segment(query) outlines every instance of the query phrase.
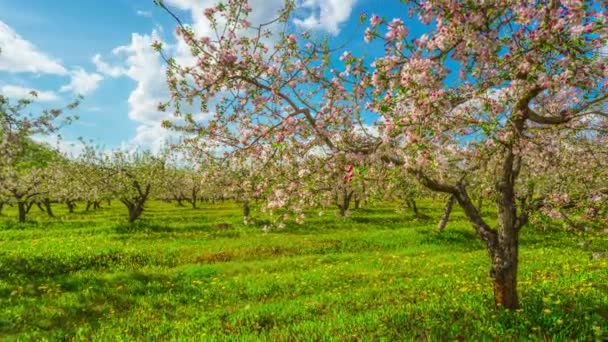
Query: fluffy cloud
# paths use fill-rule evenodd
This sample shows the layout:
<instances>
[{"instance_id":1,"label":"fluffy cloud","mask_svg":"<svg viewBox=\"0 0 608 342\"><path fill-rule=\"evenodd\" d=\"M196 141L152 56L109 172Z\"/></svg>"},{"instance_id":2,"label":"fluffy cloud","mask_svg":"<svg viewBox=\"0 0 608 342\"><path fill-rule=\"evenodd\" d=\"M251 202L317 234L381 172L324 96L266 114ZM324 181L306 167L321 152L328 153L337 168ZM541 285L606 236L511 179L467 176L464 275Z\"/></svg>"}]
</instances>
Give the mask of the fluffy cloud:
<instances>
[{"instance_id":1,"label":"fluffy cloud","mask_svg":"<svg viewBox=\"0 0 608 342\"><path fill-rule=\"evenodd\" d=\"M136 13L139 17L140 16L147 18L151 18L152 16L152 12L148 11L141 10L137 10Z\"/></svg>"},{"instance_id":2,"label":"fluffy cloud","mask_svg":"<svg viewBox=\"0 0 608 342\"><path fill-rule=\"evenodd\" d=\"M353 8L357 0L304 0L299 4L302 9L310 12L309 16L303 19L295 19L294 22L297 26L310 30L319 30L328 32L334 35L340 34L340 25L346 21L350 16Z\"/></svg>"},{"instance_id":3,"label":"fluffy cloud","mask_svg":"<svg viewBox=\"0 0 608 342\"><path fill-rule=\"evenodd\" d=\"M125 75L137 83L136 87L129 97L128 102L130 106L129 118L137 122L148 124L158 123L161 120L166 118L168 114L157 111L158 102L165 99L167 95L167 89L165 79L165 68L158 53L152 49L151 44L155 41L161 40L156 30L154 30L151 35L141 35L136 33L132 34L130 45L121 46L113 50L113 53L118 56L126 57L126 62Z\"/></svg>"},{"instance_id":4,"label":"fluffy cloud","mask_svg":"<svg viewBox=\"0 0 608 342\"><path fill-rule=\"evenodd\" d=\"M87 73L84 69L80 68L76 68L70 72L71 79L70 83L60 88L60 92L72 92L76 94L87 95L91 93L96 90L99 84L103 79L102 75L95 73Z\"/></svg>"},{"instance_id":5,"label":"fluffy cloud","mask_svg":"<svg viewBox=\"0 0 608 342\"><path fill-rule=\"evenodd\" d=\"M24 39L16 33L13 29L0 20L0 70L15 73L20 73L24 72L31 73L39 73L61 75L67 75L68 73L58 60L54 59L40 51L30 42Z\"/></svg>"},{"instance_id":6,"label":"fluffy cloud","mask_svg":"<svg viewBox=\"0 0 608 342\"><path fill-rule=\"evenodd\" d=\"M160 127L160 121L167 119L174 120L171 114L157 111L158 102L168 99L168 92L165 80L165 66L157 52L150 47L153 42L162 40L157 29L149 35L133 33L129 44L115 48L112 52L115 58L120 58L123 62L115 66L105 62L101 55L94 56L93 61L99 73L111 77L128 77L137 84L128 99L129 107L128 117L139 124L133 139L122 146L126 148L144 147L156 150L162 147L165 141L175 139L175 134ZM335 34L339 33L339 25L348 19L356 0L306 0L300 4L308 18L301 22L308 22L307 28L322 30ZM218 0L165 0L166 5L190 13L190 24L198 36L208 36L213 34L210 24L204 14L204 9L216 4ZM249 0L252 10L249 19L253 26L273 20L284 4L284 0ZM177 62L183 65L189 65L194 63L189 47L182 40L176 40L175 43L166 46L174 55ZM209 120L209 114L200 114L198 119Z\"/></svg>"},{"instance_id":7,"label":"fluffy cloud","mask_svg":"<svg viewBox=\"0 0 608 342\"><path fill-rule=\"evenodd\" d=\"M0 93L5 96L15 99L30 98L34 98L30 93L34 90L37 94L36 99L38 101L45 102L58 100L60 98L54 92L50 91L40 91L35 89L14 85L6 85L0 88Z\"/></svg>"},{"instance_id":8,"label":"fluffy cloud","mask_svg":"<svg viewBox=\"0 0 608 342\"><path fill-rule=\"evenodd\" d=\"M105 62L100 54L96 54L92 59L92 61L96 67L97 71L107 76L115 78L123 76L127 74L127 69L119 66L113 66Z\"/></svg>"},{"instance_id":9,"label":"fluffy cloud","mask_svg":"<svg viewBox=\"0 0 608 342\"><path fill-rule=\"evenodd\" d=\"M217 5L217 0L165 0L166 4L184 11L190 11L191 15L191 25L197 35L202 36L211 36L213 33L209 21L204 14L204 9ZM249 0L249 4L252 9L248 19L255 26L269 21L277 17L279 10L284 6L284 0Z\"/></svg>"},{"instance_id":10,"label":"fluffy cloud","mask_svg":"<svg viewBox=\"0 0 608 342\"><path fill-rule=\"evenodd\" d=\"M159 55L151 46L152 42L161 40L159 32L155 30L149 35L133 33L129 44L117 47L111 51L114 57L122 60L122 64L112 65L104 61L99 54L92 59L99 72L112 77L128 77L136 83L135 89L131 93L128 99L129 109L128 117L139 124L134 137L131 141L125 143L124 148L144 147L157 151L170 136L170 132L159 126L162 120L171 118L171 114L158 111L159 102L167 99L168 92L165 80L165 68Z\"/></svg>"}]
</instances>

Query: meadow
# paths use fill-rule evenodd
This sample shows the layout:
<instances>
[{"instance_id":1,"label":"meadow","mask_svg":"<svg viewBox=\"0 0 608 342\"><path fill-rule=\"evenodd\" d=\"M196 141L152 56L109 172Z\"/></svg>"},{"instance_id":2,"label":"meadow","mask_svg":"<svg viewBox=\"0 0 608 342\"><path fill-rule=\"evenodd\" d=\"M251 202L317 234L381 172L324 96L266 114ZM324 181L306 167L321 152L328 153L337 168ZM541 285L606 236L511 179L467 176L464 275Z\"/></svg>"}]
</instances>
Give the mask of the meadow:
<instances>
[{"instance_id":1,"label":"meadow","mask_svg":"<svg viewBox=\"0 0 608 342\"><path fill-rule=\"evenodd\" d=\"M15 223L15 208L7 208L0 220L0 337L4 340L240 340L301 341L324 340L354 341L375 340L603 340L608 339L608 259L592 259L592 251L608 251L608 234L598 232L574 233L555 227L525 227L521 237L519 283L522 308L514 313L494 308L487 253L462 213L456 209L444 234L435 233L441 206L428 199L418 206L430 219L419 219L389 203L352 211L351 217L341 218L332 210L322 213L311 211L304 225L288 224L284 229L263 232L264 217L254 210L259 222L245 227L240 216L240 208L232 203L204 204L199 210L161 202L151 202L139 223L126 224L126 210L119 202L88 213L81 204L73 215L56 205L56 219L50 219L33 207L29 223Z\"/></svg>"}]
</instances>

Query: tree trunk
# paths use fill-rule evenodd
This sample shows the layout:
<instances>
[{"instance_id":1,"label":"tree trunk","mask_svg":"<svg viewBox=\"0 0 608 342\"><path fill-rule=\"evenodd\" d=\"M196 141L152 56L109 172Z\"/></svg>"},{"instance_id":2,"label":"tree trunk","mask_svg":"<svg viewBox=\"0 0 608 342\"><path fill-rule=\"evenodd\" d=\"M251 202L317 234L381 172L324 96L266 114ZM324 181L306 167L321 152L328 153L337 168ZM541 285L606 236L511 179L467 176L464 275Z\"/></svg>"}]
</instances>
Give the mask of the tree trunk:
<instances>
[{"instance_id":1,"label":"tree trunk","mask_svg":"<svg viewBox=\"0 0 608 342\"><path fill-rule=\"evenodd\" d=\"M143 212L143 205L142 205L138 203L137 204L130 206L129 207L129 223L133 223L134 222L140 217Z\"/></svg>"},{"instance_id":2,"label":"tree trunk","mask_svg":"<svg viewBox=\"0 0 608 342\"><path fill-rule=\"evenodd\" d=\"M0 202L0 216L2 216L2 211L5 204L4 202Z\"/></svg>"},{"instance_id":3,"label":"tree trunk","mask_svg":"<svg viewBox=\"0 0 608 342\"><path fill-rule=\"evenodd\" d=\"M338 206L340 210L339 212L341 217L345 217L348 210L350 206L350 202L353 194L353 192L348 192L346 189L343 193L342 203L340 204L338 201Z\"/></svg>"},{"instance_id":4,"label":"tree trunk","mask_svg":"<svg viewBox=\"0 0 608 342\"><path fill-rule=\"evenodd\" d=\"M451 195L448 200L445 208L441 218L438 225L438 230L440 233L443 232L446 227L453 208L453 205L456 199L454 195Z\"/></svg>"},{"instance_id":5,"label":"tree trunk","mask_svg":"<svg viewBox=\"0 0 608 342\"><path fill-rule=\"evenodd\" d=\"M518 245L519 229L521 228L523 219L517 217L517 209L515 191L515 181L519 173L521 164L521 160L513 153L512 149L508 149L505 155L505 159L502 166L502 173L495 187L501 195L497 201L498 213L497 245L488 245L492 259L492 268L491 273L494 283L494 292L496 304L500 305L509 310L514 310L519 308L517 289L518 251Z\"/></svg>"},{"instance_id":6,"label":"tree trunk","mask_svg":"<svg viewBox=\"0 0 608 342\"><path fill-rule=\"evenodd\" d=\"M480 194L478 198L477 207L477 209L481 215L482 211L483 213L483 196Z\"/></svg>"},{"instance_id":7,"label":"tree trunk","mask_svg":"<svg viewBox=\"0 0 608 342\"><path fill-rule=\"evenodd\" d=\"M109 199L107 199L107 205L110 206L111 206L111 200Z\"/></svg>"},{"instance_id":8,"label":"tree trunk","mask_svg":"<svg viewBox=\"0 0 608 342\"><path fill-rule=\"evenodd\" d=\"M243 212L244 220L245 224L247 224L249 220L250 212L250 208L249 201L244 201L243 204Z\"/></svg>"},{"instance_id":9,"label":"tree trunk","mask_svg":"<svg viewBox=\"0 0 608 342\"><path fill-rule=\"evenodd\" d=\"M91 201L87 201L87 205L85 211L89 211L90 208L92 204Z\"/></svg>"},{"instance_id":10,"label":"tree trunk","mask_svg":"<svg viewBox=\"0 0 608 342\"><path fill-rule=\"evenodd\" d=\"M100 203L100 201L94 201L93 204L93 209L96 210L100 209L101 208Z\"/></svg>"},{"instance_id":11,"label":"tree trunk","mask_svg":"<svg viewBox=\"0 0 608 342\"><path fill-rule=\"evenodd\" d=\"M45 199L44 201L44 205L45 209L46 212L49 217L53 218L55 217L54 215L51 207L51 203L49 199Z\"/></svg>"},{"instance_id":12,"label":"tree trunk","mask_svg":"<svg viewBox=\"0 0 608 342\"><path fill-rule=\"evenodd\" d=\"M197 192L199 192L195 189L192 189L192 193L191 204L193 209L197 209Z\"/></svg>"},{"instance_id":13,"label":"tree trunk","mask_svg":"<svg viewBox=\"0 0 608 342\"><path fill-rule=\"evenodd\" d=\"M34 204L34 202L29 202L26 206L26 213L29 213Z\"/></svg>"},{"instance_id":14,"label":"tree trunk","mask_svg":"<svg viewBox=\"0 0 608 342\"><path fill-rule=\"evenodd\" d=\"M496 305L501 306L508 310L515 310L519 308L519 303L517 289L518 254L517 243L516 243L508 247L502 246L500 256L493 258L491 274L493 281L493 286Z\"/></svg>"},{"instance_id":15,"label":"tree trunk","mask_svg":"<svg viewBox=\"0 0 608 342\"><path fill-rule=\"evenodd\" d=\"M27 205L25 202L21 201L19 201L18 204L18 215L19 222L24 222L26 221L27 209Z\"/></svg>"},{"instance_id":16,"label":"tree trunk","mask_svg":"<svg viewBox=\"0 0 608 342\"><path fill-rule=\"evenodd\" d=\"M354 200L354 207L355 209L359 209L360 207L360 205L361 199L357 197Z\"/></svg>"},{"instance_id":17,"label":"tree trunk","mask_svg":"<svg viewBox=\"0 0 608 342\"><path fill-rule=\"evenodd\" d=\"M43 207L41 202L37 202L35 203L40 211L44 213L45 212L45 208Z\"/></svg>"},{"instance_id":18,"label":"tree trunk","mask_svg":"<svg viewBox=\"0 0 608 342\"><path fill-rule=\"evenodd\" d=\"M66 204L68 208L69 213L74 213L74 210L75 206L74 202L70 201L67 201Z\"/></svg>"},{"instance_id":19,"label":"tree trunk","mask_svg":"<svg viewBox=\"0 0 608 342\"><path fill-rule=\"evenodd\" d=\"M414 199L411 199L409 200L411 209L412 209L415 216L415 217L419 217L419 213L416 202Z\"/></svg>"}]
</instances>

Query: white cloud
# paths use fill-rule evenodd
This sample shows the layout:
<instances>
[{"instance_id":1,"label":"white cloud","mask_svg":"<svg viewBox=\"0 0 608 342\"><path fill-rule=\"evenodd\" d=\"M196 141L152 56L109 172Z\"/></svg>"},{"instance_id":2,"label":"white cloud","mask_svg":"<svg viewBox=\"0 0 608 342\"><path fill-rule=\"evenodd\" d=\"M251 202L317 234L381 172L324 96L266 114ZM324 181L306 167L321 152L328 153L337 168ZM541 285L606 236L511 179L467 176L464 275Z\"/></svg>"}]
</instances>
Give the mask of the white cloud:
<instances>
[{"instance_id":1,"label":"white cloud","mask_svg":"<svg viewBox=\"0 0 608 342\"><path fill-rule=\"evenodd\" d=\"M87 73L84 69L80 68L76 68L70 72L71 78L70 83L60 88L60 92L71 92L82 95L86 95L91 93L96 90L99 84L103 79L102 75L95 73Z\"/></svg>"},{"instance_id":2,"label":"white cloud","mask_svg":"<svg viewBox=\"0 0 608 342\"><path fill-rule=\"evenodd\" d=\"M126 62L125 75L137 83L136 87L129 97L128 101L130 106L129 117L133 120L142 123L157 123L161 120L167 118L167 113L159 112L157 108L159 101L166 99L167 95L167 90L165 72L165 67L162 63L159 55L150 45L155 41L160 41L160 37L155 29L151 35L141 35L136 33L132 33L131 44L118 47L113 50L114 55L126 57Z\"/></svg>"},{"instance_id":3,"label":"white cloud","mask_svg":"<svg viewBox=\"0 0 608 342\"><path fill-rule=\"evenodd\" d=\"M138 16L147 17L145 18L150 18L152 17L152 13L151 11L137 10L136 13Z\"/></svg>"},{"instance_id":4,"label":"white cloud","mask_svg":"<svg viewBox=\"0 0 608 342\"><path fill-rule=\"evenodd\" d=\"M125 76L136 82L135 88L131 93L128 99L129 109L128 117L139 124L133 139L123 144L123 148L131 150L140 147L149 148L157 152L170 136L171 132L161 127L161 121L173 117L170 113L160 112L157 105L168 98L168 90L166 84L165 67L159 55L151 46L152 42L161 40L158 31L154 30L150 35L145 35L133 33L129 44L113 49L112 54L124 60L122 65L111 65L103 61L100 55L96 55L93 59L98 71L113 77Z\"/></svg>"},{"instance_id":5,"label":"white cloud","mask_svg":"<svg viewBox=\"0 0 608 342\"><path fill-rule=\"evenodd\" d=\"M136 82L136 86L128 98L129 108L128 117L139 124L134 137L122 147L146 147L156 151L168 140L176 138L176 134L161 127L160 122L165 119L174 120L170 113L159 112L157 108L159 102L168 99L168 92L166 84L165 66L158 53L151 48L151 44L155 41L161 41L159 30L153 30L150 35L145 35L133 33L129 44L115 48L112 52L113 55L122 59L122 63L114 65L105 62L100 55L93 56L93 61L99 73L112 77L119 77L126 76ZM337 34L341 23L348 19L356 0L305 0L301 5L307 13L311 13L308 19L311 28L328 31L333 34ZM214 34L204 13L204 9L215 5L218 0L165 0L166 4L181 10L190 12L190 23L197 36L209 36ZM249 0L250 5L253 10L248 19L253 26L268 22L276 17L284 4L284 0ZM195 62L187 45L182 40L177 40L172 44L166 47L173 52L178 63L189 66ZM208 120L209 115L200 114L200 120Z\"/></svg>"},{"instance_id":6,"label":"white cloud","mask_svg":"<svg viewBox=\"0 0 608 342\"><path fill-rule=\"evenodd\" d=\"M166 4L177 8L184 11L190 11L192 27L198 36L212 36L214 32L212 30L209 22L204 13L204 9L217 5L217 0L165 0ZM277 17L278 13L284 4L284 0L250 0L249 4L253 11L249 15L248 19L253 26L265 23Z\"/></svg>"},{"instance_id":7,"label":"white cloud","mask_svg":"<svg viewBox=\"0 0 608 342\"><path fill-rule=\"evenodd\" d=\"M14 85L5 85L0 89L0 93L10 98L18 99L27 98L33 98L38 101L45 102L58 100L60 98L54 92L50 91L40 91L35 89ZM34 97L31 94L32 90L36 92L38 96Z\"/></svg>"},{"instance_id":8,"label":"white cloud","mask_svg":"<svg viewBox=\"0 0 608 342\"><path fill-rule=\"evenodd\" d=\"M338 35L340 32L340 25L346 21L350 16L353 8L357 0L304 0L298 5L303 9L309 11L310 15L304 19L295 19L294 22L296 25L309 30L320 30L328 32L334 35Z\"/></svg>"},{"instance_id":9,"label":"white cloud","mask_svg":"<svg viewBox=\"0 0 608 342\"><path fill-rule=\"evenodd\" d=\"M127 69L119 66L113 66L105 62L100 54L96 54L92 59L92 61L96 67L97 71L107 76L115 78L123 76L127 74Z\"/></svg>"},{"instance_id":10,"label":"white cloud","mask_svg":"<svg viewBox=\"0 0 608 342\"><path fill-rule=\"evenodd\" d=\"M61 65L60 61L56 60L40 51L30 42L24 39L16 33L13 29L0 20L0 70L15 73L40 73L60 75L65 75L69 72Z\"/></svg>"}]
</instances>

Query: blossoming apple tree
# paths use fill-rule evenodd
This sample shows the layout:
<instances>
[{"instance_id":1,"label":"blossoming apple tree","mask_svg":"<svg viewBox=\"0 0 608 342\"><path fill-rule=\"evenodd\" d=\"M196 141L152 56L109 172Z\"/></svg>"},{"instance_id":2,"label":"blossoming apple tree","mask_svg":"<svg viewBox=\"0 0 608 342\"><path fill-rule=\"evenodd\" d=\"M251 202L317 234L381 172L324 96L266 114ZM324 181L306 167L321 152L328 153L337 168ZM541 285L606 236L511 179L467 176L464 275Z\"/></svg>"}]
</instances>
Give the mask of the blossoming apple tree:
<instances>
[{"instance_id":1,"label":"blossoming apple tree","mask_svg":"<svg viewBox=\"0 0 608 342\"><path fill-rule=\"evenodd\" d=\"M596 51L607 44L606 6L600 1L518 1L514 0L480 1L432 0L404 2L403 18L386 19L373 15L363 37L367 41L381 39L385 47L383 55L374 61L369 72L365 61L345 51L339 70L327 43L314 44L307 34L288 33L289 16L295 4L289 0L275 22L254 25L246 19L251 10L246 1L231 0L204 11L216 36L199 37L179 20L176 32L190 47L196 64L181 65L166 56L160 43L154 44L168 62L168 83L172 98L160 108L171 108L186 124L172 126L197 137L199 141L217 143L234 150L244 150L255 158L265 146L288 141L294 146L324 145L328 158L337 153L370 154L387 163L401 167L428 189L454 197L485 244L491 260L491 275L496 303L508 309L518 309L517 280L519 235L535 207L529 202L530 188L520 177L523 173L541 170L543 164L560 162L547 157L546 151L562 148L551 141L580 138L585 135L606 136L606 109L608 68ZM493 195L498 212L498 224L491 225L474 205L469 186L478 175L491 180ZM376 112L383 117L384 138L359 141L347 138L365 110ZM211 112L213 119L202 122L185 109L196 101L202 112ZM426 33L412 37L407 23L426 25ZM455 164L445 158L455 154L463 165L456 173L450 168ZM283 24L286 30L276 30L271 26L277 23ZM369 98L368 107L360 107Z\"/></svg>"},{"instance_id":2,"label":"blossoming apple tree","mask_svg":"<svg viewBox=\"0 0 608 342\"><path fill-rule=\"evenodd\" d=\"M34 136L42 136L56 131L59 127L72 121L76 117L62 115L65 111L74 109L79 103L80 98L69 104L63 109L44 110L36 114L26 112L35 99L36 93L32 91L31 98L19 100L15 102L0 94L0 152L0 190L1 196L18 205L18 218L20 222L24 222L28 211L36 198L44 194L44 186L45 168L53 160L57 159L58 153L47 146L33 141Z\"/></svg>"},{"instance_id":3,"label":"blossoming apple tree","mask_svg":"<svg viewBox=\"0 0 608 342\"><path fill-rule=\"evenodd\" d=\"M531 208L526 201L527 186L520 181L520 175L527 170L539 170L542 164L561 162L547 157L549 152L562 147L551 142L572 139L588 134L605 135L608 68L596 51L606 44L607 29L605 4L600 1L462 1L430 0L426 1L407 1L410 18L386 20L373 16L366 32L366 39L383 39L386 46L386 55L376 60L371 83L374 95L372 106L392 126L390 137L405 139L398 150L400 155L385 155L385 159L404 167L430 189L453 195L485 243L492 262L491 274L496 302L508 309L516 309L519 305L517 283L519 232L528 221ZM499 222L493 228L481 215L473 204L465 182L449 176L449 170L442 170L440 160L449 149L466 146L461 155L470 167L468 178L484 172L493 180ZM408 37L407 20L421 22L430 26L430 31L418 37ZM587 151L586 158L593 158L593 151Z\"/></svg>"}]
</instances>

